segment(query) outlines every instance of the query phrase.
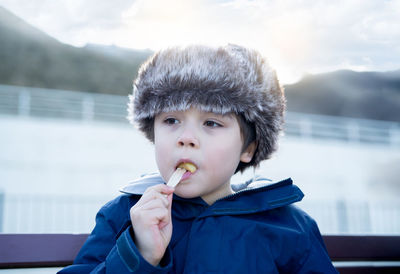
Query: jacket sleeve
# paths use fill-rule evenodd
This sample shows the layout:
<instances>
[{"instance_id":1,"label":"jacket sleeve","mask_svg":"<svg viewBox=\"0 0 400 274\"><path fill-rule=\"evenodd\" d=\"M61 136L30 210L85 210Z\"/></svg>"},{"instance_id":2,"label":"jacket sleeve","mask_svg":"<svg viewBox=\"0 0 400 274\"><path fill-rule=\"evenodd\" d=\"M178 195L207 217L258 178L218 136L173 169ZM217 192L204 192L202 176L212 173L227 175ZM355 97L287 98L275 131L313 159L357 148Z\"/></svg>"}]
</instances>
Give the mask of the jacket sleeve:
<instances>
[{"instance_id":1,"label":"jacket sleeve","mask_svg":"<svg viewBox=\"0 0 400 274\"><path fill-rule=\"evenodd\" d=\"M124 207L107 204L98 213L96 217L96 226L81 249L74 261L74 264L63 269L59 273L63 274L74 273L168 273L172 267L172 254L170 249L168 248L159 266L155 267L148 263L141 255L134 244L133 237L133 229L129 222L122 229L120 233L115 216L126 215L120 212Z\"/></svg>"},{"instance_id":2,"label":"jacket sleeve","mask_svg":"<svg viewBox=\"0 0 400 274\"><path fill-rule=\"evenodd\" d=\"M315 221L311 219L311 226L309 231L308 244L308 250L304 254L301 263L300 267L296 273L322 273L326 274L333 273L338 273L332 263L327 251L321 235L317 225Z\"/></svg>"}]
</instances>

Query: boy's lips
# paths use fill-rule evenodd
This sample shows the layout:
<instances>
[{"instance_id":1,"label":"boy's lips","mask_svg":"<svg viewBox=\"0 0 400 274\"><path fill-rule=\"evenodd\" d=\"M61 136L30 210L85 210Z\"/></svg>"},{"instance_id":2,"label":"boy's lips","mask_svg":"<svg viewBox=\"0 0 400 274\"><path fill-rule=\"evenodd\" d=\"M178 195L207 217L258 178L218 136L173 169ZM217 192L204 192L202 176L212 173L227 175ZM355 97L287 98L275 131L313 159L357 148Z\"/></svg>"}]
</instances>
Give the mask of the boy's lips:
<instances>
[{"instance_id":1,"label":"boy's lips","mask_svg":"<svg viewBox=\"0 0 400 274\"><path fill-rule=\"evenodd\" d=\"M196 172L198 168L196 164L192 161L188 159L182 159L178 161L175 167L175 169L179 168L183 168L187 170L187 172L191 173L191 174Z\"/></svg>"}]
</instances>

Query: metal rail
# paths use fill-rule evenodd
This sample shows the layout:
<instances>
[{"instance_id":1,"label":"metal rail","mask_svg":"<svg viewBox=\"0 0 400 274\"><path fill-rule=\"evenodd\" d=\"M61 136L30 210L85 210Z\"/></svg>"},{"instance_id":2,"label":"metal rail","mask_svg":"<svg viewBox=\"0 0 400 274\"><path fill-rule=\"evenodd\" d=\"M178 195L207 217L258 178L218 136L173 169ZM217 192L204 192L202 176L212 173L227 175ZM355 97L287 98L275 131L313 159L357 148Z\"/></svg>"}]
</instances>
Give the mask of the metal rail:
<instances>
[{"instance_id":1,"label":"metal rail","mask_svg":"<svg viewBox=\"0 0 400 274\"><path fill-rule=\"evenodd\" d=\"M0 115L13 115L38 117L71 119L87 121L100 121L119 122L126 123L127 107L128 100L127 96L99 94L84 92L25 87L0 85ZM400 147L400 123L394 122L360 119L289 112L286 114L285 135L291 137L309 138L322 140L326 139L347 142L364 143Z\"/></svg>"}]
</instances>

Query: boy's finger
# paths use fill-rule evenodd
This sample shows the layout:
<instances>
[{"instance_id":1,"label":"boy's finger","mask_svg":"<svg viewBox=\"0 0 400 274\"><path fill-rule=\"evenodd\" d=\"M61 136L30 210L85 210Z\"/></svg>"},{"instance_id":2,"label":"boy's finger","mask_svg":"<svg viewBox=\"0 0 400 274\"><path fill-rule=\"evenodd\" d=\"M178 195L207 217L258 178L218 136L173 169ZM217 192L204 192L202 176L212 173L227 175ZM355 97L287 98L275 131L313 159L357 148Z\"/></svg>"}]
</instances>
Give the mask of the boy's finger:
<instances>
[{"instance_id":1,"label":"boy's finger","mask_svg":"<svg viewBox=\"0 0 400 274\"><path fill-rule=\"evenodd\" d=\"M161 229L170 223L171 219L171 215L169 210L165 208L163 209L155 209L153 213L156 218L157 218L158 222L157 224L159 227Z\"/></svg>"},{"instance_id":2,"label":"boy's finger","mask_svg":"<svg viewBox=\"0 0 400 274\"><path fill-rule=\"evenodd\" d=\"M155 217L160 221L166 222L166 224L169 220L168 215L168 209L164 208L158 208L151 211L151 214Z\"/></svg>"},{"instance_id":3,"label":"boy's finger","mask_svg":"<svg viewBox=\"0 0 400 274\"><path fill-rule=\"evenodd\" d=\"M174 192L175 189L171 187L166 185L167 184L159 184L150 188L160 192L161 193L165 194L169 194L173 192Z\"/></svg>"},{"instance_id":4,"label":"boy's finger","mask_svg":"<svg viewBox=\"0 0 400 274\"><path fill-rule=\"evenodd\" d=\"M169 202L167 198L165 197L162 198L164 199L154 199L149 201L145 203L140 206L140 209L144 210L148 210L158 208L164 208L168 209L169 207Z\"/></svg>"},{"instance_id":5,"label":"boy's finger","mask_svg":"<svg viewBox=\"0 0 400 274\"><path fill-rule=\"evenodd\" d=\"M166 199L166 195L156 192L152 192L152 193L148 195L149 196L145 198L144 201L148 202L152 200L160 200L165 204L163 205L168 206L169 203L167 197Z\"/></svg>"},{"instance_id":6,"label":"boy's finger","mask_svg":"<svg viewBox=\"0 0 400 274\"><path fill-rule=\"evenodd\" d=\"M173 199L173 193L172 193L167 196L168 206L169 213L171 214L172 203Z\"/></svg>"},{"instance_id":7,"label":"boy's finger","mask_svg":"<svg viewBox=\"0 0 400 274\"><path fill-rule=\"evenodd\" d=\"M168 217L167 215L168 221L167 219L168 223L167 221L168 224L171 220L173 218L171 217L172 213L172 207L173 197L173 193L172 193L168 195L167 198L169 204L168 205Z\"/></svg>"},{"instance_id":8,"label":"boy's finger","mask_svg":"<svg viewBox=\"0 0 400 274\"><path fill-rule=\"evenodd\" d=\"M138 202L138 204L142 204L147 202L153 199L161 199L165 200L166 203L167 201L166 197L165 199L165 194L169 194L173 192L167 193L165 193L164 188L160 188L160 187L158 188L151 188L147 189L141 198ZM168 190L170 189L167 186Z\"/></svg>"},{"instance_id":9,"label":"boy's finger","mask_svg":"<svg viewBox=\"0 0 400 274\"><path fill-rule=\"evenodd\" d=\"M153 191L164 194L168 194L167 195L174 192L175 189L168 186L164 184L160 184L153 186L146 189L145 193L149 192L153 192Z\"/></svg>"},{"instance_id":10,"label":"boy's finger","mask_svg":"<svg viewBox=\"0 0 400 274\"><path fill-rule=\"evenodd\" d=\"M143 211L143 217L146 216L146 219L142 218L143 223L149 225L158 225L158 227L161 223L163 224L167 224L169 223L171 218L170 218L168 209L164 207L165 208L161 208L159 207L157 208L151 209Z\"/></svg>"}]
</instances>

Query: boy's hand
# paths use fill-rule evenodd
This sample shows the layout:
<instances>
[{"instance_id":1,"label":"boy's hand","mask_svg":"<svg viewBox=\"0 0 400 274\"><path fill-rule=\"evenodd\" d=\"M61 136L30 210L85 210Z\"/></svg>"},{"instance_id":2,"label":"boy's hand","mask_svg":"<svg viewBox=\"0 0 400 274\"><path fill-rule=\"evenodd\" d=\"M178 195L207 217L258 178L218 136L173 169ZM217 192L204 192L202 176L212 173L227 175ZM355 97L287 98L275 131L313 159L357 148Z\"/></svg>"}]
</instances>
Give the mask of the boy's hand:
<instances>
[{"instance_id":1,"label":"boy's hand","mask_svg":"<svg viewBox=\"0 0 400 274\"><path fill-rule=\"evenodd\" d=\"M172 198L174 189L165 185L161 184L148 188L138 202L131 208L130 213L131 220L135 236L135 243L142 256L152 265L157 266L162 258L169 243L172 235L172 227L171 214Z\"/></svg>"}]
</instances>

